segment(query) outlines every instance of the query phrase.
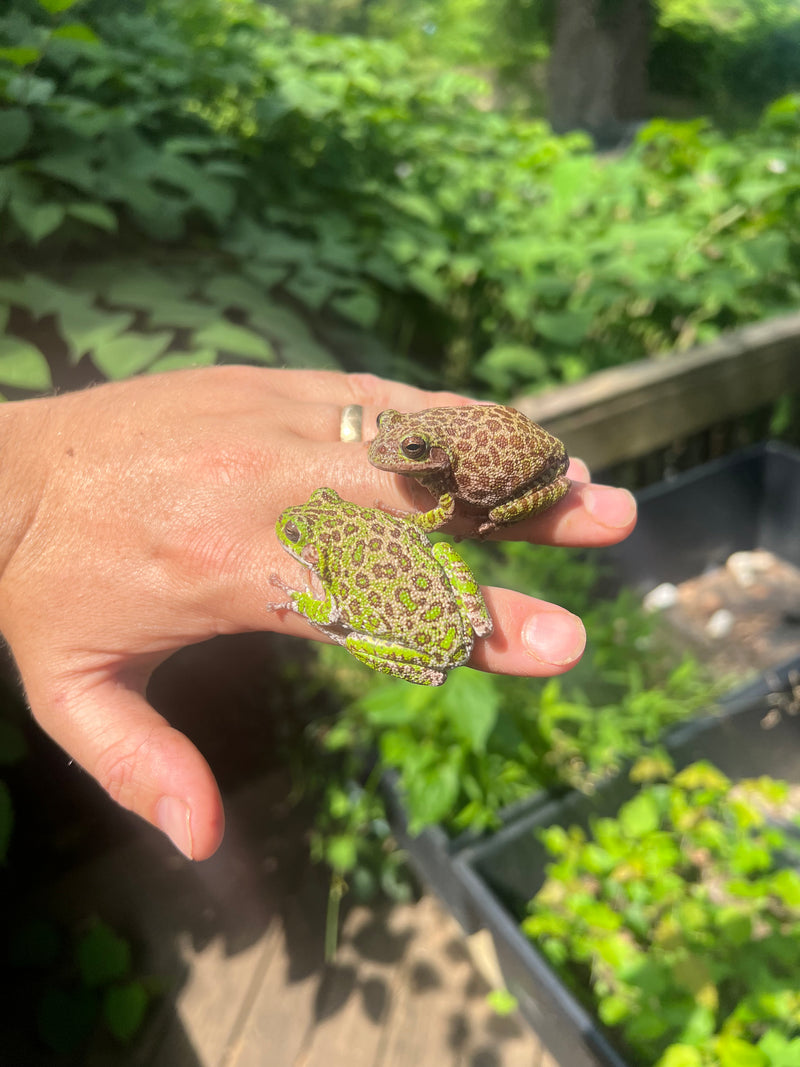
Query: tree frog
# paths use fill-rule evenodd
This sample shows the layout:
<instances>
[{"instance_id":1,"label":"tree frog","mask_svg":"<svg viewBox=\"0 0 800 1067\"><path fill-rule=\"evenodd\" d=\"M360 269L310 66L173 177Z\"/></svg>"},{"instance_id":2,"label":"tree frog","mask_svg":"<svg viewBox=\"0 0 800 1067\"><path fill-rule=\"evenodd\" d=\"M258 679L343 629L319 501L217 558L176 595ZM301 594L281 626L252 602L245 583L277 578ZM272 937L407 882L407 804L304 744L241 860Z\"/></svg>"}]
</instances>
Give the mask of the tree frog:
<instances>
[{"instance_id":1,"label":"tree frog","mask_svg":"<svg viewBox=\"0 0 800 1067\"><path fill-rule=\"evenodd\" d=\"M514 408L500 405L471 405L435 408L405 414L388 408L378 416L378 433L369 448L368 458L375 467L415 478L438 499L434 509L407 518L429 531L443 526L453 517L457 502L476 519L476 534L483 538L497 529L548 509L566 494L571 484L566 475L569 460L563 443Z\"/></svg>"},{"instance_id":2,"label":"tree frog","mask_svg":"<svg viewBox=\"0 0 800 1067\"><path fill-rule=\"evenodd\" d=\"M290 596L285 603L267 605L269 610L293 610L370 668L419 684L441 685L450 669L467 663L476 636L488 636L494 629L480 589L468 567L449 543L431 544L420 527L383 511L362 507L341 499L332 488L314 490L307 503L287 508L279 518L275 529L282 546L310 571L307 591L294 590L273 573L270 580Z\"/></svg>"}]
</instances>

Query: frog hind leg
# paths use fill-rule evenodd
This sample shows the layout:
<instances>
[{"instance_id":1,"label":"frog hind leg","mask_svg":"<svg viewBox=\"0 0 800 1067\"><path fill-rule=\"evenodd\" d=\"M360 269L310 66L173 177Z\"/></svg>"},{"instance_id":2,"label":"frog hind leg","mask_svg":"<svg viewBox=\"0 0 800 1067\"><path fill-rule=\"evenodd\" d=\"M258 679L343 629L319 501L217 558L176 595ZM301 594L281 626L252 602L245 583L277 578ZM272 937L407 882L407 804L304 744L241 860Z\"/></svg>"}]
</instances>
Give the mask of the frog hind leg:
<instances>
[{"instance_id":1,"label":"frog hind leg","mask_svg":"<svg viewBox=\"0 0 800 1067\"><path fill-rule=\"evenodd\" d=\"M433 555L446 574L461 611L469 621L477 637L488 637L493 631L493 623L482 594L480 587L470 569L454 548L447 542L439 542L433 546Z\"/></svg>"},{"instance_id":2,"label":"frog hind leg","mask_svg":"<svg viewBox=\"0 0 800 1067\"><path fill-rule=\"evenodd\" d=\"M424 685L439 686L446 680L447 672L424 662L425 657L410 650L399 650L394 646L362 635L350 633L342 644L359 661L374 670L418 684Z\"/></svg>"},{"instance_id":3,"label":"frog hind leg","mask_svg":"<svg viewBox=\"0 0 800 1067\"><path fill-rule=\"evenodd\" d=\"M524 518L538 514L550 508L566 494L571 484L570 479L564 475L549 484L531 489L525 493L490 510L488 517L478 527L478 535L483 538L498 528L512 524Z\"/></svg>"}]
</instances>

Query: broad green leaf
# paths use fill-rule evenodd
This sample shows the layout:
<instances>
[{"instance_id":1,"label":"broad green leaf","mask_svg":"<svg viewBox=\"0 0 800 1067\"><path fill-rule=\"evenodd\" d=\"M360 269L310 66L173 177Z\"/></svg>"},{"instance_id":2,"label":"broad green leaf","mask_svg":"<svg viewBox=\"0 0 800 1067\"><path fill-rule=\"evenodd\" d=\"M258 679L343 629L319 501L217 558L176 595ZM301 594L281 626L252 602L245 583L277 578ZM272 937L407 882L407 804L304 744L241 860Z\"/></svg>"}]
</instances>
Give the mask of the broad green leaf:
<instances>
[{"instance_id":1,"label":"broad green leaf","mask_svg":"<svg viewBox=\"0 0 800 1067\"><path fill-rule=\"evenodd\" d=\"M129 1043L140 1029L144 1020L149 1000L147 991L142 981L134 980L124 984L112 986L106 990L103 1000L103 1017L110 1032L119 1042Z\"/></svg>"},{"instance_id":2,"label":"broad green leaf","mask_svg":"<svg viewBox=\"0 0 800 1067\"><path fill-rule=\"evenodd\" d=\"M0 47L0 60L5 60L17 66L22 67L27 66L36 62L41 58L42 53L40 49L28 46Z\"/></svg>"},{"instance_id":3,"label":"broad green leaf","mask_svg":"<svg viewBox=\"0 0 800 1067\"><path fill-rule=\"evenodd\" d=\"M330 302L332 308L344 317L368 329L374 326L380 313L380 304L374 295L365 291L348 295L336 296Z\"/></svg>"},{"instance_id":4,"label":"broad green leaf","mask_svg":"<svg viewBox=\"0 0 800 1067\"><path fill-rule=\"evenodd\" d=\"M156 309L167 301L183 302L188 298L197 281L189 277L181 277L177 278L154 269L142 268L134 264L124 264L117 265L103 294L110 303L135 306L144 310Z\"/></svg>"},{"instance_id":5,"label":"broad green leaf","mask_svg":"<svg viewBox=\"0 0 800 1067\"><path fill-rule=\"evenodd\" d=\"M79 42L79 43L95 45L101 43L100 39L88 25L80 22L74 22L61 25L55 28L52 32L51 36L56 39L60 39Z\"/></svg>"},{"instance_id":6,"label":"broad green leaf","mask_svg":"<svg viewBox=\"0 0 800 1067\"><path fill-rule=\"evenodd\" d=\"M130 947L127 941L116 933L112 928L102 921L96 921L81 938L76 946L75 957L82 980L90 988L96 988L126 977L130 969Z\"/></svg>"},{"instance_id":7,"label":"broad green leaf","mask_svg":"<svg viewBox=\"0 0 800 1067\"><path fill-rule=\"evenodd\" d=\"M644 836L658 828L660 820L660 814L658 806L652 795L648 793L642 793L628 802L620 809L619 816L620 823L626 835L635 838Z\"/></svg>"},{"instance_id":8,"label":"broad green leaf","mask_svg":"<svg viewBox=\"0 0 800 1067\"><path fill-rule=\"evenodd\" d=\"M25 109L13 107L0 110L0 160L9 159L17 155L26 145L32 132L33 124L29 114Z\"/></svg>"},{"instance_id":9,"label":"broad green leaf","mask_svg":"<svg viewBox=\"0 0 800 1067\"><path fill-rule=\"evenodd\" d=\"M350 834L333 835L325 844L325 858L333 870L343 874L352 871L356 865L358 854L358 840Z\"/></svg>"},{"instance_id":10,"label":"broad green leaf","mask_svg":"<svg viewBox=\"0 0 800 1067\"><path fill-rule=\"evenodd\" d=\"M97 346L90 354L94 365L110 380L120 380L143 371L162 355L173 340L173 332L162 332L154 334L127 333Z\"/></svg>"},{"instance_id":11,"label":"broad green leaf","mask_svg":"<svg viewBox=\"0 0 800 1067\"><path fill-rule=\"evenodd\" d=\"M417 834L425 826L442 820L452 811L459 795L460 762L450 757L429 767L404 768L402 776L402 786L405 794L410 816L409 829L412 834Z\"/></svg>"},{"instance_id":12,"label":"broad green leaf","mask_svg":"<svg viewBox=\"0 0 800 1067\"><path fill-rule=\"evenodd\" d=\"M576 346L585 338L591 327L594 320L594 313L590 311L567 311L560 313L553 313L541 311L533 315L533 325L542 336L567 348Z\"/></svg>"},{"instance_id":13,"label":"broad green leaf","mask_svg":"<svg viewBox=\"0 0 800 1067\"><path fill-rule=\"evenodd\" d=\"M729 1033L723 1033L717 1038L716 1046L720 1067L769 1067L769 1062L763 1051L746 1041Z\"/></svg>"},{"instance_id":14,"label":"broad green leaf","mask_svg":"<svg viewBox=\"0 0 800 1067\"><path fill-rule=\"evenodd\" d=\"M28 272L19 279L0 279L0 300L26 309L35 317L57 313L62 306L74 297L73 292L42 275Z\"/></svg>"},{"instance_id":15,"label":"broad green leaf","mask_svg":"<svg viewBox=\"0 0 800 1067\"><path fill-rule=\"evenodd\" d=\"M17 223L33 244L37 244L56 230L64 220L65 214L65 209L63 205L56 203L45 203L37 204L12 196L9 202L9 210Z\"/></svg>"},{"instance_id":16,"label":"broad green leaf","mask_svg":"<svg viewBox=\"0 0 800 1067\"><path fill-rule=\"evenodd\" d=\"M68 10L81 1L79 0L37 0L40 6L44 8L52 14L58 14Z\"/></svg>"},{"instance_id":17,"label":"broad green leaf","mask_svg":"<svg viewBox=\"0 0 800 1067\"><path fill-rule=\"evenodd\" d=\"M196 331L194 341L201 348L210 348L222 353L251 359L270 364L277 362L274 351L267 340L252 331L223 320L218 320Z\"/></svg>"},{"instance_id":18,"label":"broad green leaf","mask_svg":"<svg viewBox=\"0 0 800 1067\"><path fill-rule=\"evenodd\" d=\"M441 698L441 706L448 716L455 734L465 740L471 752L483 752L489 735L497 719L500 698L498 690L489 675L470 670L462 670L451 676Z\"/></svg>"},{"instance_id":19,"label":"broad green leaf","mask_svg":"<svg viewBox=\"0 0 800 1067\"><path fill-rule=\"evenodd\" d=\"M147 318L148 325L152 327L168 327L195 330L213 324L221 318L218 309L203 303L191 301L172 300L167 298L149 307Z\"/></svg>"},{"instance_id":20,"label":"broad green leaf","mask_svg":"<svg viewBox=\"0 0 800 1067\"><path fill-rule=\"evenodd\" d=\"M115 232L117 228L117 215L103 203L77 202L66 206L67 213L73 217L108 232Z\"/></svg>"},{"instance_id":21,"label":"broad green leaf","mask_svg":"<svg viewBox=\"0 0 800 1067\"><path fill-rule=\"evenodd\" d=\"M27 342L9 335L0 336L0 384L38 392L49 390L52 386L51 372L47 360L39 349Z\"/></svg>"},{"instance_id":22,"label":"broad green leaf","mask_svg":"<svg viewBox=\"0 0 800 1067\"><path fill-rule=\"evenodd\" d=\"M76 364L85 354L91 354L125 332L131 325L135 317L132 312L111 311L93 307L91 303L92 297L90 293L65 291L57 313L62 336L69 350L71 359Z\"/></svg>"},{"instance_id":23,"label":"broad green leaf","mask_svg":"<svg viewBox=\"0 0 800 1067\"><path fill-rule=\"evenodd\" d=\"M695 1047L684 1044L677 1044L669 1047L657 1062L656 1067L704 1067L701 1052Z\"/></svg>"},{"instance_id":24,"label":"broad green leaf","mask_svg":"<svg viewBox=\"0 0 800 1067\"><path fill-rule=\"evenodd\" d=\"M158 359L146 369L148 374L164 373L171 371L215 364L217 354L212 348L185 353L177 352L166 355Z\"/></svg>"}]
</instances>

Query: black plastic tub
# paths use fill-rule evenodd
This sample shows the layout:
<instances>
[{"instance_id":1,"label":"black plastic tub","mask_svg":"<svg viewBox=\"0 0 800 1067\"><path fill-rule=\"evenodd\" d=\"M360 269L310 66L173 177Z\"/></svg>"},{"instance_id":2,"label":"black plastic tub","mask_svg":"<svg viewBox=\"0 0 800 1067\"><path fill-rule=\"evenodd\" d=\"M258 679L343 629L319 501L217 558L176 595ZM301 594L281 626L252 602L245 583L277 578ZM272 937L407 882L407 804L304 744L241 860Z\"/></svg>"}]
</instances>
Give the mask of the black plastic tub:
<instances>
[{"instance_id":1,"label":"black plastic tub","mask_svg":"<svg viewBox=\"0 0 800 1067\"><path fill-rule=\"evenodd\" d=\"M612 569L615 582L649 589L663 582L680 582L723 564L732 552L765 548L787 562L800 566L800 451L779 444L767 443L749 448L703 465L637 493L639 516L636 528L625 541L602 552Z\"/></svg>"},{"instance_id":2,"label":"black plastic tub","mask_svg":"<svg viewBox=\"0 0 800 1067\"><path fill-rule=\"evenodd\" d=\"M587 827L592 817L614 814L638 789L623 774L602 786L593 798L573 792L516 821L485 841L463 850L453 861L453 878L460 882L471 928L486 928L492 936L504 982L518 1000L522 1012L558 1061L566 1067L631 1067L612 1045L603 1027L560 980L519 928L528 902L542 886L550 858L538 836L539 830L554 825ZM721 702L718 713L684 725L670 735L667 745L678 769L701 758L711 761L733 780L766 774L800 784L800 657L733 693Z\"/></svg>"}]
</instances>

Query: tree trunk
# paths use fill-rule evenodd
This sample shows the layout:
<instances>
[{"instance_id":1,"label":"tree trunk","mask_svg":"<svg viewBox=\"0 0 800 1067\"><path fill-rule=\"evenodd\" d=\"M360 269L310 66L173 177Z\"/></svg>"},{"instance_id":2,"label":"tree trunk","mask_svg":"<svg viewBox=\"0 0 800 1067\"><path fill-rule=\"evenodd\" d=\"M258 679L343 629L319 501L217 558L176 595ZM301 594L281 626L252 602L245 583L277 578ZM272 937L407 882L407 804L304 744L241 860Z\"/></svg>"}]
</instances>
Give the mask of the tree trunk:
<instances>
[{"instance_id":1,"label":"tree trunk","mask_svg":"<svg viewBox=\"0 0 800 1067\"><path fill-rule=\"evenodd\" d=\"M645 116L646 71L652 8L651 0L558 0L554 42L549 63L548 80L550 122L557 133L581 129L591 134L599 145L606 146L617 143L624 138L634 123Z\"/></svg>"}]
</instances>

